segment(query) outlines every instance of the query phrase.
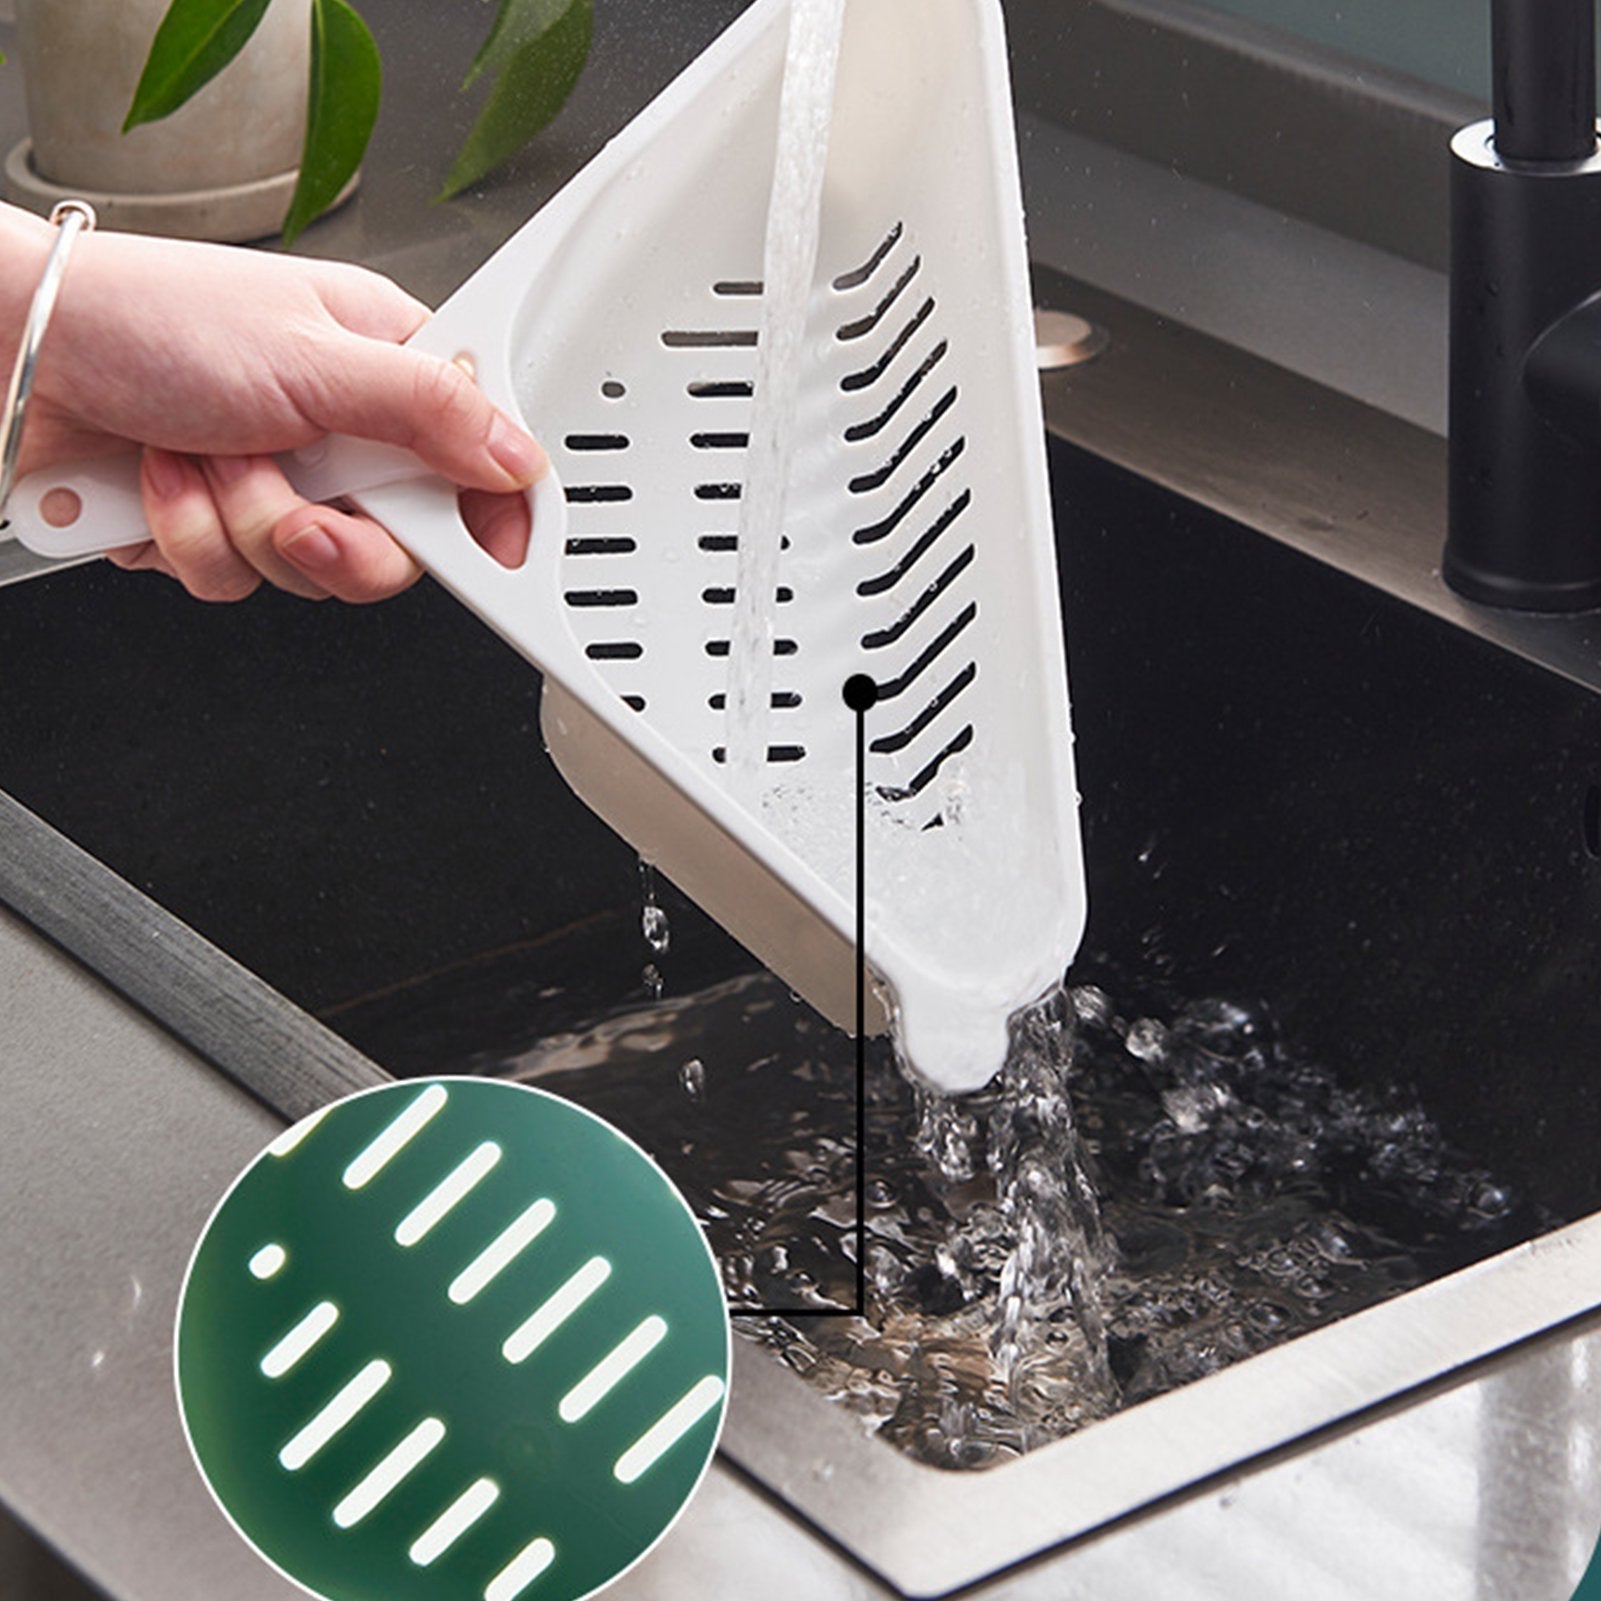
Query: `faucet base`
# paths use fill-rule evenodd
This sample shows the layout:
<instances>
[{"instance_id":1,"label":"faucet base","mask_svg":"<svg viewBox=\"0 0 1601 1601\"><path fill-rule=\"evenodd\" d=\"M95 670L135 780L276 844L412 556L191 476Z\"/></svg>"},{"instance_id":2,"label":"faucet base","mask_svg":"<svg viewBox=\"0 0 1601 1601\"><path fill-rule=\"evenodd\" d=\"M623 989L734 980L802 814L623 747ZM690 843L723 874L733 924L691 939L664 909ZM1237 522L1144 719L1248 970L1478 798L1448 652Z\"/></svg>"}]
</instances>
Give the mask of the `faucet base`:
<instances>
[{"instance_id":1,"label":"faucet base","mask_svg":"<svg viewBox=\"0 0 1601 1601\"><path fill-rule=\"evenodd\" d=\"M1452 221L1449 527L1441 573L1456 592L1485 604L1544 612L1569 612L1601 607L1601 345L1585 363L1583 429L1578 431L1571 395L1553 409L1530 384L1530 352L1601 286L1601 155L1571 162L1508 162L1498 152L1489 120L1462 129L1452 142Z\"/></svg>"}]
</instances>

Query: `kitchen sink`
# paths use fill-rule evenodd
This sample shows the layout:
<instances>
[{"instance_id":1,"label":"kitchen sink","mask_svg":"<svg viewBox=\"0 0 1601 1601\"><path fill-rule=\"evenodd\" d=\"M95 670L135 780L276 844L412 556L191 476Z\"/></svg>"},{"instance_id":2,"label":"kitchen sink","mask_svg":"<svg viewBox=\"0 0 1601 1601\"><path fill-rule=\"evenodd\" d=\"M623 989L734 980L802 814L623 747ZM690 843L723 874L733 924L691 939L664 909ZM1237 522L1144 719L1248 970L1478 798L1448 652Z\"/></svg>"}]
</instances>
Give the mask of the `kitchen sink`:
<instances>
[{"instance_id":1,"label":"kitchen sink","mask_svg":"<svg viewBox=\"0 0 1601 1601\"><path fill-rule=\"evenodd\" d=\"M1252 1459L1314 1437L1593 1309L1601 1286L1601 1072L1601 655L1590 618L1529 620L1471 612L1436 577L1444 448L1435 437L1051 273L1039 292L1109 330L1106 354L1046 383L1091 914L1071 982L1105 989L1128 1018L1215 996L1266 1010L1282 1038L1355 1092L1422 1109L1449 1146L1516 1197L1515 1226L1446 1252L1430 1281L1021 1456L970 1474L928 1466L877 1440L756 1345L740 1341L726 1454L903 1594L946 1594ZM234 608L197 607L162 580L82 567L0 591L0 787L394 1074L471 1070L650 1001L636 859L566 791L538 744L536 674L431 585L371 611L310 605L267 593ZM671 995L698 992L752 971L751 958L664 885L674 941L657 965Z\"/></svg>"}]
</instances>

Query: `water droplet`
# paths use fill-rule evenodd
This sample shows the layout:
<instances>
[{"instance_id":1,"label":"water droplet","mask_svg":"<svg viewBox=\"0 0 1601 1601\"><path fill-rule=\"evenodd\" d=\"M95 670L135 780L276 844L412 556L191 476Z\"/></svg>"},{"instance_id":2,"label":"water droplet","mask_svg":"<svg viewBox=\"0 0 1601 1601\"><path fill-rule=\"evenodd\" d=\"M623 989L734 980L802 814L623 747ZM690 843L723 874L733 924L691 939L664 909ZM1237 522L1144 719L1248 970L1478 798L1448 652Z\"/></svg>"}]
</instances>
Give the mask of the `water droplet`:
<instances>
[{"instance_id":1,"label":"water droplet","mask_svg":"<svg viewBox=\"0 0 1601 1601\"><path fill-rule=\"evenodd\" d=\"M1152 1018L1141 1018L1130 1025L1125 1041L1125 1047L1129 1054L1143 1061L1154 1062L1161 1058L1167 1043L1167 1031L1163 1024Z\"/></svg>"},{"instance_id":2,"label":"water droplet","mask_svg":"<svg viewBox=\"0 0 1601 1601\"><path fill-rule=\"evenodd\" d=\"M644 907L642 915L642 932L651 950L658 955L664 955L669 948L671 935L668 914L659 905L649 904Z\"/></svg>"}]
</instances>

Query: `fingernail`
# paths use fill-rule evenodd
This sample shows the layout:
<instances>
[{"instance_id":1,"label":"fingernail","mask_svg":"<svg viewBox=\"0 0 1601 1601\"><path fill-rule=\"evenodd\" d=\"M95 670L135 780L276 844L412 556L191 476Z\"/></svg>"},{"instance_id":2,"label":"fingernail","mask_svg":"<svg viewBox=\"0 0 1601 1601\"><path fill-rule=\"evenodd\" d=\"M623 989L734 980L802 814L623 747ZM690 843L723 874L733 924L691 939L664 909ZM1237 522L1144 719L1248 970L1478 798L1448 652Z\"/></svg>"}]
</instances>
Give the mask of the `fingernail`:
<instances>
[{"instance_id":1,"label":"fingernail","mask_svg":"<svg viewBox=\"0 0 1601 1601\"><path fill-rule=\"evenodd\" d=\"M151 449L146 452L146 472L151 487L158 496L164 499L174 498L185 489L189 480L186 465L181 457L165 451Z\"/></svg>"},{"instance_id":2,"label":"fingernail","mask_svg":"<svg viewBox=\"0 0 1601 1601\"><path fill-rule=\"evenodd\" d=\"M222 455L209 458L210 472L223 484L232 484L244 476L251 466L251 458L244 456L231 456Z\"/></svg>"},{"instance_id":3,"label":"fingernail","mask_svg":"<svg viewBox=\"0 0 1601 1601\"><path fill-rule=\"evenodd\" d=\"M520 486L530 485L544 475L548 464L545 452L534 440L502 415L496 419L489 436L488 449L497 464Z\"/></svg>"},{"instance_id":4,"label":"fingernail","mask_svg":"<svg viewBox=\"0 0 1601 1601\"><path fill-rule=\"evenodd\" d=\"M297 566L309 572L326 572L338 565L341 558L340 548L329 532L320 525L312 524L282 545L282 553Z\"/></svg>"}]
</instances>

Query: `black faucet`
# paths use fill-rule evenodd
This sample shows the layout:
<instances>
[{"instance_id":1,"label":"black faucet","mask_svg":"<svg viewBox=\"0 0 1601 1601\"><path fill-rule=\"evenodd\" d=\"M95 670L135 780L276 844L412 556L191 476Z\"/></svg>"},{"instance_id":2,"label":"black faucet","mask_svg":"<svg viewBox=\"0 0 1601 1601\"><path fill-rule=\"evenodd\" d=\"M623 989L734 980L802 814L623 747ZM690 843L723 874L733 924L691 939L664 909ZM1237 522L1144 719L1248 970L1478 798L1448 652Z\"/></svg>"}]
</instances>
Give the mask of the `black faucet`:
<instances>
[{"instance_id":1,"label":"black faucet","mask_svg":"<svg viewBox=\"0 0 1601 1601\"><path fill-rule=\"evenodd\" d=\"M1493 0L1493 118L1461 129L1452 142L1452 221L1449 424L1449 528L1442 568L1447 583L1472 601L1550 613L1601 607L1601 162L1596 125L1595 0Z\"/></svg>"}]
</instances>

